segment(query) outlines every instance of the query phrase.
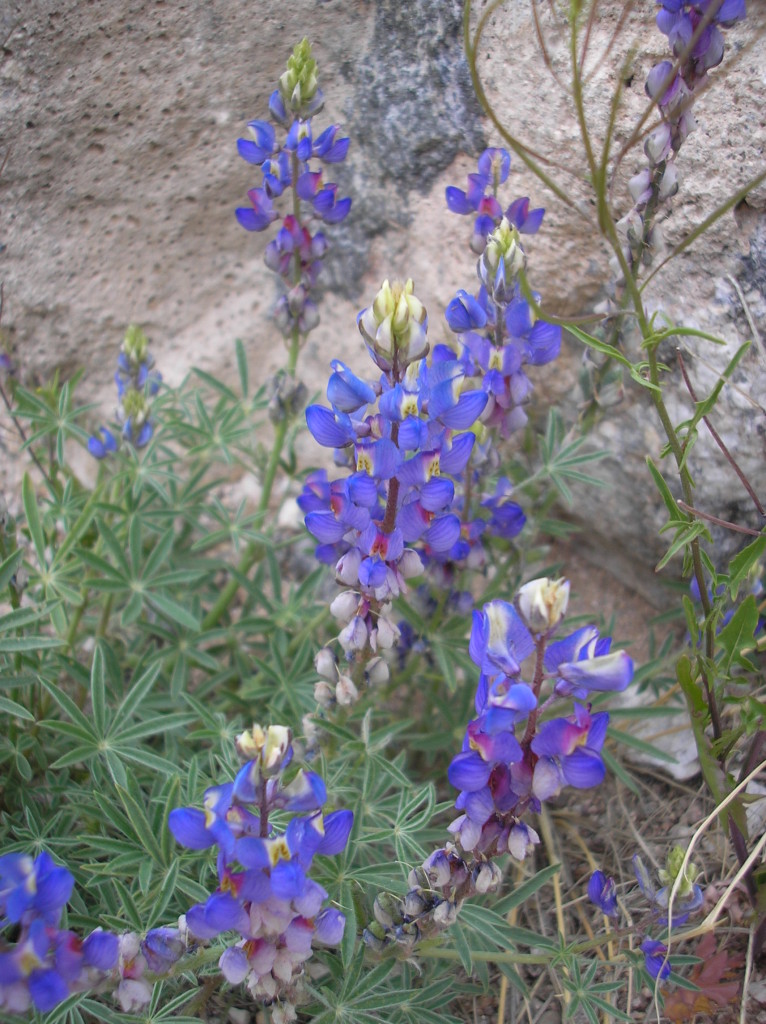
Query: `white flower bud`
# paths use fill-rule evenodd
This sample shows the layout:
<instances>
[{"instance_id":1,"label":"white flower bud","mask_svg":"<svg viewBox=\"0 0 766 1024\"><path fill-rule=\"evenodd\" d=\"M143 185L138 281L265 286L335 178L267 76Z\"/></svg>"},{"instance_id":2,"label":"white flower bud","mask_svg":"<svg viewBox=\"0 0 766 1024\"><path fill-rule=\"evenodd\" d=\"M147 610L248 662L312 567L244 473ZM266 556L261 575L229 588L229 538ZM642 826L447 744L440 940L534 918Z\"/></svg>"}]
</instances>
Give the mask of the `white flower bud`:
<instances>
[{"instance_id":1,"label":"white flower bud","mask_svg":"<svg viewBox=\"0 0 766 1024\"><path fill-rule=\"evenodd\" d=\"M356 702L358 698L358 690L350 676L344 675L340 675L338 682L335 689L335 697L339 705L344 706L348 706Z\"/></svg>"},{"instance_id":2,"label":"white flower bud","mask_svg":"<svg viewBox=\"0 0 766 1024\"><path fill-rule=\"evenodd\" d=\"M352 591L345 591L337 596L330 605L330 612L338 621L346 623L355 615L359 604L359 596Z\"/></svg>"},{"instance_id":3,"label":"white flower bud","mask_svg":"<svg viewBox=\"0 0 766 1024\"><path fill-rule=\"evenodd\" d=\"M525 583L518 591L518 605L520 613L533 634L548 634L559 624L567 609L570 584L566 579L552 580L545 577Z\"/></svg>"},{"instance_id":4,"label":"white flower bud","mask_svg":"<svg viewBox=\"0 0 766 1024\"><path fill-rule=\"evenodd\" d=\"M323 678L334 682L337 678L338 674L336 660L332 651L328 647L323 647L318 651L314 662L317 673Z\"/></svg>"}]
</instances>

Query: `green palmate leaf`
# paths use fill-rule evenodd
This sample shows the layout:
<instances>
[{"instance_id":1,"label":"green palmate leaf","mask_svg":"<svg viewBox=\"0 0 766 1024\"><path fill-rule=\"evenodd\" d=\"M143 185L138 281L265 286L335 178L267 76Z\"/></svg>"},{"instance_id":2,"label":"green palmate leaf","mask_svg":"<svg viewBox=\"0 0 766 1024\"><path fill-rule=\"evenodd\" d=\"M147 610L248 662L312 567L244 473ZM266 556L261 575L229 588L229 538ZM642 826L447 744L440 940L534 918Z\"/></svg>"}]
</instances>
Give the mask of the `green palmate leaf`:
<instances>
[{"instance_id":1,"label":"green palmate leaf","mask_svg":"<svg viewBox=\"0 0 766 1024\"><path fill-rule=\"evenodd\" d=\"M352 891L351 882L345 881L341 884L340 895L340 908L345 915L346 921L341 947L341 954L343 965L347 968L352 961L356 950L357 932L357 920Z\"/></svg>"},{"instance_id":2,"label":"green palmate leaf","mask_svg":"<svg viewBox=\"0 0 766 1024\"><path fill-rule=\"evenodd\" d=\"M743 652L746 647L752 650L755 631L758 625L759 617L758 607L754 595L749 595L736 610L727 625L720 630L717 636L717 643L725 650L724 666L727 673L734 662L749 671L756 671L755 667Z\"/></svg>"},{"instance_id":3,"label":"green palmate leaf","mask_svg":"<svg viewBox=\"0 0 766 1024\"><path fill-rule=\"evenodd\" d=\"M0 565L0 590L4 590L7 587L16 571L23 555L22 549L17 549L8 556ZM0 624L4 620L0 619ZM7 618L5 615L3 619Z\"/></svg>"},{"instance_id":4,"label":"green palmate leaf","mask_svg":"<svg viewBox=\"0 0 766 1024\"><path fill-rule=\"evenodd\" d=\"M544 868L515 888L513 892L495 904L494 909L497 914L506 915L514 908L521 905L557 874L560 870L560 865L554 864Z\"/></svg>"},{"instance_id":5,"label":"green palmate leaf","mask_svg":"<svg viewBox=\"0 0 766 1024\"><path fill-rule=\"evenodd\" d=\"M25 472L22 483L22 499L29 532L36 552L39 565L43 570L46 566L45 551L46 543L40 519L36 496L30 476Z\"/></svg>"},{"instance_id":6,"label":"green palmate leaf","mask_svg":"<svg viewBox=\"0 0 766 1024\"><path fill-rule=\"evenodd\" d=\"M532 932L509 925L503 916L491 908L472 903L466 905L461 909L460 916L464 926L470 929L481 938L483 945L488 941L503 949L510 949L518 944L547 946L552 949L554 945L551 940ZM549 873L545 881L553 877ZM555 870L560 870L558 864Z\"/></svg>"},{"instance_id":7,"label":"green palmate leaf","mask_svg":"<svg viewBox=\"0 0 766 1024\"><path fill-rule=\"evenodd\" d=\"M190 612L189 610L166 595L159 593L147 593L146 597L148 602L167 618L181 626L194 632L199 632L201 628L201 620Z\"/></svg>"},{"instance_id":8,"label":"green palmate leaf","mask_svg":"<svg viewBox=\"0 0 766 1024\"><path fill-rule=\"evenodd\" d=\"M235 339L235 351L240 383L243 398L248 398L248 372L247 359L245 349L241 339Z\"/></svg>"},{"instance_id":9,"label":"green palmate leaf","mask_svg":"<svg viewBox=\"0 0 766 1024\"><path fill-rule=\"evenodd\" d=\"M118 738L121 730L126 724L155 684L162 668L162 662L155 662L140 675L124 698L115 713L110 729L110 734Z\"/></svg>"},{"instance_id":10,"label":"green palmate leaf","mask_svg":"<svg viewBox=\"0 0 766 1024\"><path fill-rule=\"evenodd\" d=\"M0 712L29 721L35 721L34 716L26 708L14 701L8 698L0 697Z\"/></svg>"},{"instance_id":11,"label":"green palmate leaf","mask_svg":"<svg viewBox=\"0 0 766 1024\"><path fill-rule=\"evenodd\" d=\"M90 690L93 719L96 732L100 736L104 736L106 725L106 697L104 656L101 642L97 642L93 654L90 679Z\"/></svg>"},{"instance_id":12,"label":"green palmate leaf","mask_svg":"<svg viewBox=\"0 0 766 1024\"><path fill-rule=\"evenodd\" d=\"M610 726L608 729L608 736L627 746L642 752L656 759L671 764L677 764L677 759L671 755L650 743L644 741L630 733L622 731Z\"/></svg>"},{"instance_id":13,"label":"green palmate leaf","mask_svg":"<svg viewBox=\"0 0 766 1024\"><path fill-rule=\"evenodd\" d=\"M636 782L620 761L613 756L607 749L602 749L602 758L607 768L629 789L637 796L641 797L641 792L640 788Z\"/></svg>"},{"instance_id":14,"label":"green palmate leaf","mask_svg":"<svg viewBox=\"0 0 766 1024\"><path fill-rule=\"evenodd\" d=\"M47 649L62 646L64 641L53 637L35 636L25 636L27 637L7 638L0 640L0 653L17 653Z\"/></svg>"}]
</instances>

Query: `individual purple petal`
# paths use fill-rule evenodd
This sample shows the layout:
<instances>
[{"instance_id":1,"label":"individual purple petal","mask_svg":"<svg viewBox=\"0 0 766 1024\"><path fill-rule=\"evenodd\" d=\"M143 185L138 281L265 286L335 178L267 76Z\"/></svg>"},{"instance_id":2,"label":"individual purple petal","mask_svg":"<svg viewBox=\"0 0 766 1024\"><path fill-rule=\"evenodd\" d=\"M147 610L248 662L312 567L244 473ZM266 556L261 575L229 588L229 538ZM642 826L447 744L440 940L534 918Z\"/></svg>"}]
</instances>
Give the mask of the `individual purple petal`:
<instances>
[{"instance_id":1,"label":"individual purple petal","mask_svg":"<svg viewBox=\"0 0 766 1024\"><path fill-rule=\"evenodd\" d=\"M591 877L588 886L588 897L606 916L613 917L617 916L616 886L613 878L606 876L601 870L596 870Z\"/></svg>"},{"instance_id":2,"label":"individual purple petal","mask_svg":"<svg viewBox=\"0 0 766 1024\"><path fill-rule=\"evenodd\" d=\"M280 860L271 871L271 886L274 896L278 899L284 899L288 900L298 896L302 891L306 878L305 873L299 863L294 860Z\"/></svg>"},{"instance_id":3,"label":"individual purple petal","mask_svg":"<svg viewBox=\"0 0 766 1024\"><path fill-rule=\"evenodd\" d=\"M348 416L344 414L336 415L330 410L322 406L312 405L306 409L305 415L308 428L315 440L322 446L334 448L341 448L353 442L356 436Z\"/></svg>"},{"instance_id":4,"label":"individual purple petal","mask_svg":"<svg viewBox=\"0 0 766 1024\"><path fill-rule=\"evenodd\" d=\"M646 970L652 978L656 978L665 979L671 974L671 968L670 964L667 960L667 948L663 943L647 937L642 943L640 948L644 954Z\"/></svg>"},{"instance_id":5,"label":"individual purple petal","mask_svg":"<svg viewBox=\"0 0 766 1024\"><path fill-rule=\"evenodd\" d=\"M466 391L460 395L457 404L439 414L438 418L446 426L454 430L466 430L474 424L483 411L488 401L488 395L482 390Z\"/></svg>"},{"instance_id":6,"label":"individual purple petal","mask_svg":"<svg viewBox=\"0 0 766 1024\"><path fill-rule=\"evenodd\" d=\"M361 406L374 403L375 399L375 392L369 384L359 378L344 364L338 360L333 360L332 365L333 372L329 380L327 390L327 396L333 407L343 412L349 413L358 410Z\"/></svg>"},{"instance_id":7,"label":"individual purple petal","mask_svg":"<svg viewBox=\"0 0 766 1024\"><path fill-rule=\"evenodd\" d=\"M309 532L321 543L334 543L341 540L349 530L349 526L337 520L333 512L310 512L304 518L304 522Z\"/></svg>"},{"instance_id":8,"label":"individual purple petal","mask_svg":"<svg viewBox=\"0 0 766 1024\"><path fill-rule=\"evenodd\" d=\"M102 971L109 971L116 965L119 953L119 941L116 935L99 929L94 930L83 942L82 947L83 960L86 965L94 967Z\"/></svg>"},{"instance_id":9,"label":"individual purple petal","mask_svg":"<svg viewBox=\"0 0 766 1024\"><path fill-rule=\"evenodd\" d=\"M465 192L453 186L449 186L446 190L446 197L447 205L450 211L457 214L464 215L470 214L474 212L474 208L468 200Z\"/></svg>"},{"instance_id":10,"label":"individual purple petal","mask_svg":"<svg viewBox=\"0 0 766 1024\"><path fill-rule=\"evenodd\" d=\"M29 991L33 1002L37 1010L43 1014L53 1009L67 998L70 990L65 982L55 970L34 970L30 975L28 981Z\"/></svg>"},{"instance_id":11,"label":"individual purple petal","mask_svg":"<svg viewBox=\"0 0 766 1024\"><path fill-rule=\"evenodd\" d=\"M478 173L489 181L497 174L497 184L502 184L507 180L511 164L510 154L503 148L492 147L485 150L478 159Z\"/></svg>"},{"instance_id":12,"label":"individual purple petal","mask_svg":"<svg viewBox=\"0 0 766 1024\"><path fill-rule=\"evenodd\" d=\"M200 938L211 937L210 933L215 934L226 931L237 931L241 934L248 934L250 921L249 916L237 899L228 893L212 894L204 906L204 920L209 932L207 936L199 936Z\"/></svg>"},{"instance_id":13,"label":"individual purple petal","mask_svg":"<svg viewBox=\"0 0 766 1024\"><path fill-rule=\"evenodd\" d=\"M605 766L599 755L593 751L585 748L581 748L562 758L561 768L565 781L570 785L576 788L590 788L599 784L603 781L605 774Z\"/></svg>"},{"instance_id":14,"label":"individual purple petal","mask_svg":"<svg viewBox=\"0 0 766 1024\"><path fill-rule=\"evenodd\" d=\"M315 920L314 924L316 940L324 945L335 946L339 944L343 937L346 922L343 913L331 906L321 911Z\"/></svg>"},{"instance_id":15,"label":"individual purple petal","mask_svg":"<svg viewBox=\"0 0 766 1024\"><path fill-rule=\"evenodd\" d=\"M427 511L437 512L447 507L452 503L454 496L454 485L451 480L445 477L433 477L423 485L420 491L420 502Z\"/></svg>"},{"instance_id":16,"label":"individual purple petal","mask_svg":"<svg viewBox=\"0 0 766 1024\"><path fill-rule=\"evenodd\" d=\"M451 784L457 789L468 792L478 791L487 785L492 766L474 751L459 753L452 761L448 769L448 778Z\"/></svg>"},{"instance_id":17,"label":"individual purple petal","mask_svg":"<svg viewBox=\"0 0 766 1024\"><path fill-rule=\"evenodd\" d=\"M324 816L324 835L316 851L320 855L330 856L338 854L345 848L353 823L353 812L349 810L339 810Z\"/></svg>"},{"instance_id":18,"label":"individual purple petal","mask_svg":"<svg viewBox=\"0 0 766 1024\"><path fill-rule=\"evenodd\" d=\"M461 526L459 518L451 513L435 519L423 535L424 542L437 552L444 552L449 550L456 542L460 536Z\"/></svg>"},{"instance_id":19,"label":"individual purple petal","mask_svg":"<svg viewBox=\"0 0 766 1024\"><path fill-rule=\"evenodd\" d=\"M462 433L452 438L450 446L441 450L440 457L440 471L456 476L463 472L468 462L476 440L476 435L472 433Z\"/></svg>"},{"instance_id":20,"label":"individual purple petal","mask_svg":"<svg viewBox=\"0 0 766 1024\"><path fill-rule=\"evenodd\" d=\"M233 985L240 984L247 976L250 971L250 966L244 949L238 946L226 948L219 959L218 966L226 981Z\"/></svg>"},{"instance_id":21,"label":"individual purple petal","mask_svg":"<svg viewBox=\"0 0 766 1024\"><path fill-rule=\"evenodd\" d=\"M460 290L447 306L445 314L448 324L453 331L460 333L483 327L487 321L486 313L478 301L464 290Z\"/></svg>"},{"instance_id":22,"label":"individual purple petal","mask_svg":"<svg viewBox=\"0 0 766 1024\"><path fill-rule=\"evenodd\" d=\"M524 348L527 360L531 365L544 365L558 357L561 347L561 327L538 319L525 341Z\"/></svg>"},{"instance_id":23,"label":"individual purple petal","mask_svg":"<svg viewBox=\"0 0 766 1024\"><path fill-rule=\"evenodd\" d=\"M206 816L204 812L193 808L176 808L169 813L168 826L176 841L189 849L205 849L214 844L216 840L206 824Z\"/></svg>"}]
</instances>

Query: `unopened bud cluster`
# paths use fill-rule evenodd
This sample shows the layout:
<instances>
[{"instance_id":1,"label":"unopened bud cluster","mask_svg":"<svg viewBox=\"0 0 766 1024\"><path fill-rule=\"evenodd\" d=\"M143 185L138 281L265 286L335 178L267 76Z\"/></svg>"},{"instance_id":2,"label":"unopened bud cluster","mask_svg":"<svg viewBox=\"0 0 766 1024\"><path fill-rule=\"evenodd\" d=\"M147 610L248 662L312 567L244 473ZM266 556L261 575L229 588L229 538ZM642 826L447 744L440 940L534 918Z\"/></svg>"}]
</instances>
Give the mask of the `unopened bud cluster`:
<instances>
[{"instance_id":1,"label":"unopened bud cluster","mask_svg":"<svg viewBox=\"0 0 766 1024\"><path fill-rule=\"evenodd\" d=\"M450 843L444 848L438 849L425 860L422 866L411 871L408 880L410 888L405 897L400 898L387 893L380 893L373 904L374 919L363 932L363 939L368 948L381 953L394 946L406 957L418 942L436 936L455 923L461 906L465 899L497 890L502 882L502 874L497 865L484 859L466 861Z\"/></svg>"}]
</instances>

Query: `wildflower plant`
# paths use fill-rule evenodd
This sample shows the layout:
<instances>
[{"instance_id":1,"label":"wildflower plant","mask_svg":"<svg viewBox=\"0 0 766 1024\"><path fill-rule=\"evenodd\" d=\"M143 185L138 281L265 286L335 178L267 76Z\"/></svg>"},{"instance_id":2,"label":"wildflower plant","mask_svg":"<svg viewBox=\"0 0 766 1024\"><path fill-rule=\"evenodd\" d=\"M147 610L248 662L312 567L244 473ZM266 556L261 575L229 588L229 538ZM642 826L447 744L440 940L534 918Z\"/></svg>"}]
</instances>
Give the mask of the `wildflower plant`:
<instances>
[{"instance_id":1,"label":"wildflower plant","mask_svg":"<svg viewBox=\"0 0 766 1024\"><path fill-rule=\"evenodd\" d=\"M689 638L670 637L647 666L636 666L612 623L608 595L596 591L595 612L583 618L577 579L565 580L550 542L573 531L554 504L588 481L587 428L606 412L590 392L579 425L543 403L535 382L557 371L564 326L536 290L531 245L548 246L538 197L509 198L513 159L525 162L559 202L572 201L547 164L541 166L487 102L478 65L495 4L476 19L466 0L466 55L476 91L503 142L483 151L465 186L446 189L446 210L467 219L478 281L457 291L443 311L409 279L385 281L356 319L364 348L349 366L328 351L326 399L306 408L298 355L320 316L319 276L333 231L353 205L329 179L350 148L338 125L316 127L324 100L308 40L297 44L273 94L236 147L255 178L236 220L247 232L271 232L264 257L278 284L271 325L288 346L284 369L253 386L246 347L236 343L236 383L196 369L177 388L163 385L141 327L129 326L117 358L117 423L100 427L92 407L78 405L79 376L29 389L3 361L1 394L31 470L0 510L0 760L3 770L0 870L0 1011L11 1020L49 1012L51 1024L148 1020L380 1021L411 1024L464 1021L482 988L503 1020L513 999L532 1001L544 983L568 1020L632 1020L635 992L695 991L692 939L718 928L738 892L753 959L766 936L757 862L765 840L749 834L745 788L762 769L763 532L726 563L693 502L694 441L745 352L738 352L702 400L685 379L693 412L674 424L659 345L682 327L660 328L649 313L642 287L658 269L659 225L684 181L679 154L693 133L693 102L726 67L726 33L747 16L743 0L649 3L668 55L647 74L647 108L631 139L641 165L622 198L612 179L619 90L600 152L584 107L584 66L596 3L551 8L571 42L573 95L599 229L612 252L598 330L568 325L574 340L603 361L584 375L640 388L666 436L662 468L649 460L673 540L659 568L673 561L693 581L680 600ZM651 717L671 659L674 674L661 703L683 695L710 800L703 819L679 847L641 850L630 883L589 849L594 841L620 865L631 858L602 822L638 783L622 752L659 753L627 725ZM721 882L697 844L721 824L738 862ZM256 473L261 489L255 508L231 499L231 473ZM292 442L304 425L317 448L316 466L300 465ZM276 494L295 497L307 529L287 528ZM756 493L719 437L721 452L763 515ZM75 446L91 453L92 484L78 477ZM640 708L621 708L615 695L642 686ZM628 322L641 333L640 360L626 339Z\"/></svg>"}]
</instances>

